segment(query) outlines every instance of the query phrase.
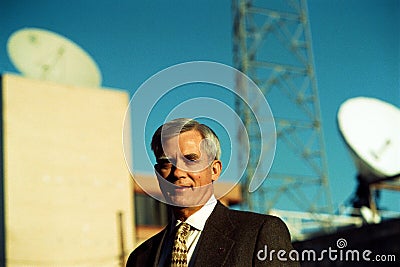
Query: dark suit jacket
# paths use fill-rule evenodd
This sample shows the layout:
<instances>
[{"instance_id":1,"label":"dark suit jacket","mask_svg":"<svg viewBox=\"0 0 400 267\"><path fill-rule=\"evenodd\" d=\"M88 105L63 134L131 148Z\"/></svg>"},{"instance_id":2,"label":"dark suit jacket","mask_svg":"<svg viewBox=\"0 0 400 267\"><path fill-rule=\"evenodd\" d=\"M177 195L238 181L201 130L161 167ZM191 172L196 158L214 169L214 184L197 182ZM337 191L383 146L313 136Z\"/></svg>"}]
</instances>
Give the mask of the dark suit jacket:
<instances>
[{"instance_id":1,"label":"dark suit jacket","mask_svg":"<svg viewBox=\"0 0 400 267\"><path fill-rule=\"evenodd\" d=\"M203 267L210 266L242 267L253 266L299 266L298 262L290 262L288 255L289 251L293 249L291 244L289 232L286 226L281 219L272 216L240 211L230 210L218 202L215 208L208 219L198 242L189 266ZM157 266L165 236L169 227L168 225L164 230L146 241L132 252L127 262L127 267L137 267ZM277 257L277 251L284 250L288 252L280 255L289 261L278 261ZM272 255L273 261L269 261L269 255L263 252L271 253L272 249L276 251ZM265 255L268 255L265 260ZM259 254L260 261L257 254Z\"/></svg>"}]
</instances>

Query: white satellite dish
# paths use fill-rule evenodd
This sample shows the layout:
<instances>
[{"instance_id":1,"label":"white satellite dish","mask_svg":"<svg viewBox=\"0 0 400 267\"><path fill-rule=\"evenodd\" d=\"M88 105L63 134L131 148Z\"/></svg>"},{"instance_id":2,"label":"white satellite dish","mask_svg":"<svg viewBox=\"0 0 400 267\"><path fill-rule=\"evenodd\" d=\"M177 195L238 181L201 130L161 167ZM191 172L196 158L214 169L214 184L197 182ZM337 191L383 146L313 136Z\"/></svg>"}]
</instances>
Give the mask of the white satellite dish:
<instances>
[{"instance_id":1,"label":"white satellite dish","mask_svg":"<svg viewBox=\"0 0 400 267\"><path fill-rule=\"evenodd\" d=\"M338 113L338 123L339 129L343 137L351 152L360 176L365 182L370 183L400 175L400 109L390 104L377 99L364 97L357 97L345 101L340 107Z\"/></svg>"},{"instance_id":2,"label":"white satellite dish","mask_svg":"<svg viewBox=\"0 0 400 267\"><path fill-rule=\"evenodd\" d=\"M64 37L55 33L46 30L34 28L27 28L16 31L12 34L8 41L7 47L10 58L12 62L19 71L27 77L57 82L63 84L93 87L99 87L101 84L101 74L97 65L89 55L81 48L76 44Z\"/></svg>"}]
</instances>

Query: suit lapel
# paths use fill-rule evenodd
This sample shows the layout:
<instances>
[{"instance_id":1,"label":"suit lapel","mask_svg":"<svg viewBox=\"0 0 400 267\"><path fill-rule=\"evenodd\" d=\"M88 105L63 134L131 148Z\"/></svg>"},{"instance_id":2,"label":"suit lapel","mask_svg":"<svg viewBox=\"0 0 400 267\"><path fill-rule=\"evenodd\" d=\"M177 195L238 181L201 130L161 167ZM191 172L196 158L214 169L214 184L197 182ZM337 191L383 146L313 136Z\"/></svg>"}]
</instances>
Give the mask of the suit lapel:
<instances>
[{"instance_id":1,"label":"suit lapel","mask_svg":"<svg viewBox=\"0 0 400 267\"><path fill-rule=\"evenodd\" d=\"M146 266L158 267L159 260L160 260L162 248L164 243L164 241L168 233L169 225L167 225L164 230L158 234L155 238L151 239L151 243L149 243L149 249L148 249L146 254L142 256L145 257L143 258L149 259L148 263L152 262L152 265L146 264Z\"/></svg>"},{"instance_id":2,"label":"suit lapel","mask_svg":"<svg viewBox=\"0 0 400 267\"><path fill-rule=\"evenodd\" d=\"M169 224L168 224L164 231L162 232L164 232L160 241L158 244L157 250L154 258L155 260L153 266L153 267L157 267L161 256L162 246L163 248L164 241L167 235L169 227Z\"/></svg>"},{"instance_id":3,"label":"suit lapel","mask_svg":"<svg viewBox=\"0 0 400 267\"><path fill-rule=\"evenodd\" d=\"M223 266L227 259L231 250L235 243L232 237L235 227L232 223L228 215L228 209L219 202L218 202L214 210L211 214L206 223L203 232L197 245L195 261L193 266L205 266L209 265L211 260L214 266Z\"/></svg>"}]
</instances>

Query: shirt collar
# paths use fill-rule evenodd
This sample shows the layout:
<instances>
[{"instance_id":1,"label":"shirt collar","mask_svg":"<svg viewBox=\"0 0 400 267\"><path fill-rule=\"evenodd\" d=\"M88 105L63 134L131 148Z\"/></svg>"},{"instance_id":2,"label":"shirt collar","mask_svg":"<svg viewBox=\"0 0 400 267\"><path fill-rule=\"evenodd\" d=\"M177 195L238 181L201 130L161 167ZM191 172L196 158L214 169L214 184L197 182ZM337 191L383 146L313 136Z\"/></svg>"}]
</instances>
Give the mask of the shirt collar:
<instances>
[{"instance_id":1,"label":"shirt collar","mask_svg":"<svg viewBox=\"0 0 400 267\"><path fill-rule=\"evenodd\" d=\"M215 207L217 203L217 200L213 194L210 198L202 208L187 218L185 222L189 224L192 227L200 231L203 231L206 222L208 218L211 214ZM176 225L179 225L182 221L178 220L176 220Z\"/></svg>"}]
</instances>

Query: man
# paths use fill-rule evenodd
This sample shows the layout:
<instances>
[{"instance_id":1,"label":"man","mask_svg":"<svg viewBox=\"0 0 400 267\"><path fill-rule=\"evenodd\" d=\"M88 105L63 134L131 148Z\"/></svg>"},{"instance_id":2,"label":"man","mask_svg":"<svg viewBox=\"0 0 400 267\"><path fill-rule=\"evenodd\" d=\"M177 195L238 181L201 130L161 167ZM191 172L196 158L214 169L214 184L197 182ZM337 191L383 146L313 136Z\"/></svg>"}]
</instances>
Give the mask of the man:
<instances>
[{"instance_id":1,"label":"man","mask_svg":"<svg viewBox=\"0 0 400 267\"><path fill-rule=\"evenodd\" d=\"M225 266L229 267L266 266L298 266L298 262L290 261L288 255L292 248L289 233L285 224L277 217L241 211L230 210L217 201L213 193L213 182L217 180L221 173L222 165L220 158L221 150L218 138L209 127L194 120L188 119L175 119L159 127L153 136L151 146L156 158L155 171L162 191L166 201L172 210L172 215L166 228L162 231L145 242L132 252L127 263L127 267L140 266Z\"/></svg>"}]
</instances>

